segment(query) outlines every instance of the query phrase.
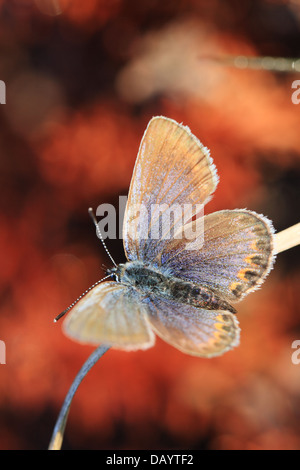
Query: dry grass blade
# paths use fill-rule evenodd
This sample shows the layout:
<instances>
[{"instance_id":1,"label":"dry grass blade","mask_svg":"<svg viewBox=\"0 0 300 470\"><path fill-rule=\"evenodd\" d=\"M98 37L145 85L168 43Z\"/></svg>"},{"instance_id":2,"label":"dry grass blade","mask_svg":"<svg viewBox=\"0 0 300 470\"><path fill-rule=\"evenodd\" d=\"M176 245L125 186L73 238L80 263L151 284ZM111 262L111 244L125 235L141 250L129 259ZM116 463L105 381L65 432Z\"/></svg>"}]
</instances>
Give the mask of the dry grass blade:
<instances>
[{"instance_id":1,"label":"dry grass blade","mask_svg":"<svg viewBox=\"0 0 300 470\"><path fill-rule=\"evenodd\" d=\"M280 232L275 235L275 253L279 253L296 246L300 244L300 223L297 224L286 229Z\"/></svg>"}]
</instances>

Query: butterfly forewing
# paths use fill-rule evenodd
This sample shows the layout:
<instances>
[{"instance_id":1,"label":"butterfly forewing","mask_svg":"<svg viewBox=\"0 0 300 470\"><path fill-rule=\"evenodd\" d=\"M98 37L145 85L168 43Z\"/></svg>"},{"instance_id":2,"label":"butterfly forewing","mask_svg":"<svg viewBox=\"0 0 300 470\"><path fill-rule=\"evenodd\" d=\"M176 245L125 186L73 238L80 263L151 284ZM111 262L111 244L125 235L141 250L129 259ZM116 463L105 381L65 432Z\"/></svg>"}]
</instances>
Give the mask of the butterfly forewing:
<instances>
[{"instance_id":1,"label":"butterfly forewing","mask_svg":"<svg viewBox=\"0 0 300 470\"><path fill-rule=\"evenodd\" d=\"M154 344L154 335L145 319L146 311L136 291L129 287L113 281L100 284L94 288L81 300L76 304L64 322L63 326L66 334L74 339L84 343L98 344L102 343L126 350L144 349L148 348Z\"/></svg>"},{"instance_id":2,"label":"butterfly forewing","mask_svg":"<svg viewBox=\"0 0 300 470\"><path fill-rule=\"evenodd\" d=\"M216 170L209 155L209 151L191 133L189 129L168 118L162 117L155 117L150 122L146 130L141 143L131 182L124 220L123 232L124 246L128 260L138 259L147 262L154 261L165 245L166 241L182 226L184 208L190 208L190 217L196 214L198 206L206 203L216 188L218 181Z\"/></svg>"}]
</instances>

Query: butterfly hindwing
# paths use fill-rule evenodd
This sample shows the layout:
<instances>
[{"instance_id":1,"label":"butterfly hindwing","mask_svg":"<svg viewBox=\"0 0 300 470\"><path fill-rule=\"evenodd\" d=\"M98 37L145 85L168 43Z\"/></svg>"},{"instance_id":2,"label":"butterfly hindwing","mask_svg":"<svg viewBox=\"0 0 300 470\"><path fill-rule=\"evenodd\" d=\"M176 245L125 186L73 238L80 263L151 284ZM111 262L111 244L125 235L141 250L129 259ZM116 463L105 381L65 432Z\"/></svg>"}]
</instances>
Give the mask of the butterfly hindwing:
<instances>
[{"instance_id":1,"label":"butterfly hindwing","mask_svg":"<svg viewBox=\"0 0 300 470\"><path fill-rule=\"evenodd\" d=\"M154 331L165 341L180 350L188 354L203 357L211 357L220 355L238 345L240 331L236 317L228 311L216 311L201 309L174 301L170 301L157 296L152 296L143 302L147 305L148 313L147 317Z\"/></svg>"},{"instance_id":2,"label":"butterfly hindwing","mask_svg":"<svg viewBox=\"0 0 300 470\"><path fill-rule=\"evenodd\" d=\"M63 327L66 334L72 338L84 343L98 344L103 343L125 350L146 349L153 346L155 337L149 326L145 320L146 311L137 293L131 287L112 281L110 282L104 282L95 287L74 306L64 322Z\"/></svg>"},{"instance_id":3,"label":"butterfly hindwing","mask_svg":"<svg viewBox=\"0 0 300 470\"><path fill-rule=\"evenodd\" d=\"M169 269L173 275L212 289L223 298L233 302L240 300L243 296L257 288L269 272L272 267L275 258L273 236L274 230L270 221L265 217L247 210L226 210L213 213L204 217L204 240L201 235L193 241L182 238L166 244L161 254L160 263Z\"/></svg>"}]
</instances>

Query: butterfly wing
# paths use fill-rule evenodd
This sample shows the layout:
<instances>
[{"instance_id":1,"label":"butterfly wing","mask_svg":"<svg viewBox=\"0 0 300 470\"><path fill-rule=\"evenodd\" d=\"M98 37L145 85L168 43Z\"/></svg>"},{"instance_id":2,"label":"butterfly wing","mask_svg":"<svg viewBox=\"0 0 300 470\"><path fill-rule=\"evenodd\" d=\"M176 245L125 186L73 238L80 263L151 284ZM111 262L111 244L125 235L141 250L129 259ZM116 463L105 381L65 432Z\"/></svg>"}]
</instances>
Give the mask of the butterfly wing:
<instances>
[{"instance_id":1,"label":"butterfly wing","mask_svg":"<svg viewBox=\"0 0 300 470\"><path fill-rule=\"evenodd\" d=\"M204 217L204 243L202 236L195 235L195 240L185 239L183 234L181 239L173 240L164 246L161 255L160 263L167 268L174 276L182 278L210 288L227 300L234 302L239 300L244 296L258 287L266 277L272 267L275 258L274 251L274 241L273 236L274 230L270 221L265 217L246 210L226 210L213 213Z\"/></svg>"},{"instance_id":2,"label":"butterfly wing","mask_svg":"<svg viewBox=\"0 0 300 470\"><path fill-rule=\"evenodd\" d=\"M190 208L190 217L198 213L199 207L207 202L217 186L218 180L216 170L208 151L190 131L188 127L182 126L175 121L164 117L155 117L149 123L141 142L131 182L124 219L123 232L124 247L126 255L129 260L154 261L166 242L170 237L170 229L174 233L183 225L182 212L184 207ZM171 225L169 215L171 210L173 220Z\"/></svg>"},{"instance_id":3,"label":"butterfly wing","mask_svg":"<svg viewBox=\"0 0 300 470\"><path fill-rule=\"evenodd\" d=\"M148 314L147 318L153 329L163 340L180 350L191 355L209 358L220 355L231 349L239 344L239 339L240 331L236 317L228 311L214 311L196 308L192 306L176 302L163 299L156 296L153 296L145 301L148 310Z\"/></svg>"},{"instance_id":4,"label":"butterfly wing","mask_svg":"<svg viewBox=\"0 0 300 470\"><path fill-rule=\"evenodd\" d=\"M134 290L129 287L113 281L111 282L104 282L95 287L82 299L73 307L63 324L63 328L67 336L84 343L98 344L102 343L126 350L146 349L154 345L155 337L148 324L145 319L146 311L137 294Z\"/></svg>"}]
</instances>

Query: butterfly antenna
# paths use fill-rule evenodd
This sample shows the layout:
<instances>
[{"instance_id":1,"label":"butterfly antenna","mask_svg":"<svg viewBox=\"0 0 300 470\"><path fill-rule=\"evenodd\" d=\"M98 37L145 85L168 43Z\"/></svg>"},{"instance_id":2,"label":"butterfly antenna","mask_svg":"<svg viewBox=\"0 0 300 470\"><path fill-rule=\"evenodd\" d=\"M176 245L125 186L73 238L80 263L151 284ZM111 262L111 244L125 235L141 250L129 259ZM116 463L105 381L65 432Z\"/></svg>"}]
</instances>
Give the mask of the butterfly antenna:
<instances>
[{"instance_id":1,"label":"butterfly antenna","mask_svg":"<svg viewBox=\"0 0 300 470\"><path fill-rule=\"evenodd\" d=\"M91 217L96 228L97 234L100 239L107 254L111 260L115 267L117 267L117 265L116 263L109 252L107 248L100 230L98 225L97 220L95 216L92 208L89 208L88 210L89 214Z\"/></svg>"},{"instance_id":2,"label":"butterfly antenna","mask_svg":"<svg viewBox=\"0 0 300 470\"><path fill-rule=\"evenodd\" d=\"M68 312L76 303L80 300L92 289L103 281L111 277L111 275L107 275L109 276L106 276L91 286L82 294L66 309L57 316L54 320L54 322L56 322Z\"/></svg>"}]
</instances>

